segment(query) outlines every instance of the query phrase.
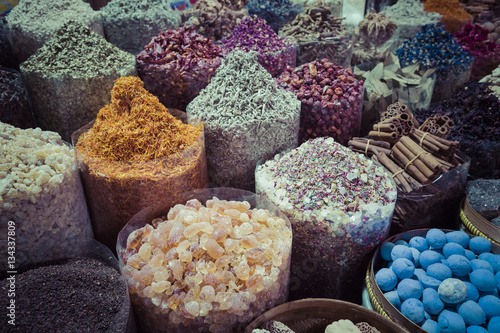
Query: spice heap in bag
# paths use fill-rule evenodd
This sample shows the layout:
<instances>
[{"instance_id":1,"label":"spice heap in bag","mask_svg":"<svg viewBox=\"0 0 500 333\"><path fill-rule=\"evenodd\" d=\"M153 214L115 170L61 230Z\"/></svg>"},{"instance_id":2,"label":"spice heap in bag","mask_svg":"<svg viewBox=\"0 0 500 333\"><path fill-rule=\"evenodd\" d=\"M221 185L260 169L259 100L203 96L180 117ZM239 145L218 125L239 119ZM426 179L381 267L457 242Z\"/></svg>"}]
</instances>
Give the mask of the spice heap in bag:
<instances>
[{"instance_id":1,"label":"spice heap in bag","mask_svg":"<svg viewBox=\"0 0 500 333\"><path fill-rule=\"evenodd\" d=\"M279 152L297 147L300 113L300 103L293 94L278 88L270 75L257 61L257 52L234 51L229 54L210 83L187 107L188 116L193 115L204 121L206 130L208 171L211 187L219 187L223 186L239 188L253 191L255 182L254 173L258 161L269 159Z\"/></svg>"},{"instance_id":2,"label":"spice heap in bag","mask_svg":"<svg viewBox=\"0 0 500 333\"><path fill-rule=\"evenodd\" d=\"M364 157L337 143L331 138L318 138L304 143L296 149L280 154L256 168L256 192L267 197L289 217L293 228L293 249L290 287L291 299L318 297L336 298L353 301L359 301L364 267L368 263L370 253L388 234L397 194L394 182L386 170Z\"/></svg>"},{"instance_id":3,"label":"spice heap in bag","mask_svg":"<svg viewBox=\"0 0 500 333\"><path fill-rule=\"evenodd\" d=\"M89 204L93 226L97 239L112 249L115 248L117 234L133 215L143 208L154 204L159 197L179 195L179 189L190 190L206 186L206 163L202 125L193 122L196 126L184 123L170 114L157 98L146 91L141 80L136 77L124 77L116 80L112 93L111 103L100 110L95 123L87 125L73 134L73 142L77 151L77 158L83 171L83 180Z\"/></svg>"},{"instance_id":4,"label":"spice heap in bag","mask_svg":"<svg viewBox=\"0 0 500 333\"><path fill-rule=\"evenodd\" d=\"M343 68L332 63L326 57L320 61L313 61L295 68L288 67L285 72L275 79L277 86L294 93L301 102L301 115L299 137L299 144L309 139L324 136L332 137L341 144L346 144L349 139L359 134L361 120L363 89L363 81L357 81L350 68Z\"/></svg>"},{"instance_id":5,"label":"spice heap in bag","mask_svg":"<svg viewBox=\"0 0 500 333\"><path fill-rule=\"evenodd\" d=\"M350 65L352 53L352 29L349 29L342 21L346 18L342 18L333 16L330 9L319 1L319 2L313 5L306 7L304 12L297 15L294 20L280 29L279 34L282 37L290 37L296 40L297 44L297 65L324 58L327 58L337 65L347 67Z\"/></svg>"},{"instance_id":6,"label":"spice heap in bag","mask_svg":"<svg viewBox=\"0 0 500 333\"><path fill-rule=\"evenodd\" d=\"M289 0L250 0L245 7L248 11L250 15L255 15L264 20L276 33L286 24L295 18L302 10L301 6L298 5Z\"/></svg>"},{"instance_id":7,"label":"spice heap in bag","mask_svg":"<svg viewBox=\"0 0 500 333\"><path fill-rule=\"evenodd\" d=\"M156 218L143 227L132 232L128 237L122 259L126 265L121 269L127 279L132 300L146 327L155 332L167 330L171 332L227 332L235 330L239 323L246 324L254 317L285 301L287 297L292 235L289 221L265 209L252 208L248 201L225 201L214 197L206 201L206 207L197 199L188 200L186 204L179 204L170 209L166 217Z\"/></svg>"},{"instance_id":8,"label":"spice heap in bag","mask_svg":"<svg viewBox=\"0 0 500 333\"><path fill-rule=\"evenodd\" d=\"M160 102L167 107L179 109L184 111L186 107L210 81L210 80L221 63L223 51L210 40L197 33L194 26L171 30L163 31L151 41L137 57L137 66L139 75L144 82L145 88L159 98Z\"/></svg>"},{"instance_id":9,"label":"spice heap in bag","mask_svg":"<svg viewBox=\"0 0 500 333\"><path fill-rule=\"evenodd\" d=\"M15 237L17 245L15 249L16 267L41 261L58 253L72 253L72 248L77 248L79 244L92 236L92 230L84 194L75 160L74 150L63 142L57 133L39 130L39 128L22 130L13 126L0 122L0 181L0 223L7 236L7 225L15 227ZM0 265L0 269L7 269L7 256L3 256ZM7 241L0 243L0 250L7 254Z\"/></svg>"},{"instance_id":10,"label":"spice heap in bag","mask_svg":"<svg viewBox=\"0 0 500 333\"><path fill-rule=\"evenodd\" d=\"M8 25L13 48L19 62L23 62L48 41L57 30L58 30L69 20L77 22L87 27L100 35L104 36L101 13L92 9L89 4L79 0L58 0L56 4L51 0L23 0L10 12L7 18Z\"/></svg>"},{"instance_id":11,"label":"spice heap in bag","mask_svg":"<svg viewBox=\"0 0 500 333\"><path fill-rule=\"evenodd\" d=\"M425 11L430 12L435 12L442 15L441 22L445 27L447 31L451 34L458 32L466 23L471 23L474 17L468 13L462 7L458 0L426 0L424 3L424 7Z\"/></svg>"},{"instance_id":12,"label":"spice heap in bag","mask_svg":"<svg viewBox=\"0 0 500 333\"><path fill-rule=\"evenodd\" d=\"M296 67L296 46L295 41L284 38L280 38L277 33L272 30L266 23L266 21L254 15L246 18L239 23L234 29L230 37L226 38L221 41L222 45L227 51L240 50L247 52L255 50L258 54L258 61L273 77L277 76L285 70L286 66Z\"/></svg>"},{"instance_id":13,"label":"spice heap in bag","mask_svg":"<svg viewBox=\"0 0 500 333\"><path fill-rule=\"evenodd\" d=\"M4 122L23 129L33 127L35 127L35 121L31 110L31 106L29 102L27 93L20 72L10 69L0 67L0 121Z\"/></svg>"}]
</instances>

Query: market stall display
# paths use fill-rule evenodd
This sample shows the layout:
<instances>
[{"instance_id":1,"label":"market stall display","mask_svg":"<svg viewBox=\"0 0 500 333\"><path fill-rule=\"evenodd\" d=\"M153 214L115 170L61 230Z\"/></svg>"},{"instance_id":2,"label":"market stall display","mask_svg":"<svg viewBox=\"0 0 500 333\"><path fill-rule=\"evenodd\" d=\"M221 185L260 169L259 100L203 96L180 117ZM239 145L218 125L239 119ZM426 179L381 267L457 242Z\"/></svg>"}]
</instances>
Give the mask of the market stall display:
<instances>
[{"instance_id":1,"label":"market stall display","mask_svg":"<svg viewBox=\"0 0 500 333\"><path fill-rule=\"evenodd\" d=\"M101 15L99 11L93 11L89 4L79 0L59 0L56 6L52 0L25 0L11 10L7 18L12 46L19 62L24 62L49 40L67 21L75 21L87 27L103 37L104 34Z\"/></svg>"},{"instance_id":2,"label":"market stall display","mask_svg":"<svg viewBox=\"0 0 500 333\"><path fill-rule=\"evenodd\" d=\"M397 195L395 183L385 169L366 158L337 143L331 138L318 138L304 143L296 149L278 155L256 168L256 192L267 197L281 209L291 221L293 230L293 245L290 293L290 300L314 297L326 297L353 301L357 301L361 293L360 284L369 253L388 236L392 216Z\"/></svg>"},{"instance_id":3,"label":"market stall display","mask_svg":"<svg viewBox=\"0 0 500 333\"><path fill-rule=\"evenodd\" d=\"M287 66L295 67L296 63L296 43L293 39L281 38L267 25L265 20L254 15L246 18L236 25L231 35L220 42L223 48L228 52L237 50L241 50L246 52L253 51L257 52L258 61L274 78L285 70Z\"/></svg>"},{"instance_id":4,"label":"market stall display","mask_svg":"<svg viewBox=\"0 0 500 333\"><path fill-rule=\"evenodd\" d=\"M299 137L299 143L318 137L332 137L341 144L347 144L348 140L355 136L359 135L361 121L363 90L363 81L356 79L351 69L336 65L324 57L321 61L316 60L302 65L296 68L288 67L280 76L275 79L276 83L280 88L294 93L301 102L301 107Z\"/></svg>"},{"instance_id":5,"label":"market stall display","mask_svg":"<svg viewBox=\"0 0 500 333\"><path fill-rule=\"evenodd\" d=\"M161 31L178 28L181 24L181 20L179 11L175 11L163 0L148 0L144 1L128 0L112 1L100 10L102 17L104 32L107 40L112 44L127 52L134 54L139 54L154 36L158 35Z\"/></svg>"},{"instance_id":6,"label":"market stall display","mask_svg":"<svg viewBox=\"0 0 500 333\"><path fill-rule=\"evenodd\" d=\"M255 186L254 171L258 162L272 157L279 152L295 148L298 143L298 137L300 113L300 103L293 94L277 87L269 73L257 62L258 56L256 52L233 51L228 55L209 84L187 107L188 116L196 116L205 123L205 128L209 182L211 187L225 186L239 188L253 191Z\"/></svg>"},{"instance_id":7,"label":"market stall display","mask_svg":"<svg viewBox=\"0 0 500 333\"><path fill-rule=\"evenodd\" d=\"M197 33L194 26L189 27L181 27L175 30L162 31L158 36L153 37L150 43L145 46L143 51L137 55L137 69L146 89L159 98L160 102L167 107L185 111L187 106L211 80L221 63L224 54L222 49L207 38Z\"/></svg>"},{"instance_id":8,"label":"market stall display","mask_svg":"<svg viewBox=\"0 0 500 333\"><path fill-rule=\"evenodd\" d=\"M292 237L290 221L269 201L251 192L229 188L200 189L186 193L175 199L169 198L158 201L155 206L145 209L133 217L119 234L117 248L122 272L127 279L131 297L140 326L150 332L184 332L188 331L215 332L241 331L252 319L273 307L287 301Z\"/></svg>"},{"instance_id":9,"label":"market stall display","mask_svg":"<svg viewBox=\"0 0 500 333\"><path fill-rule=\"evenodd\" d=\"M20 73L14 69L4 68L0 67L0 121L23 129L35 127L35 121L25 86Z\"/></svg>"},{"instance_id":10,"label":"market stall display","mask_svg":"<svg viewBox=\"0 0 500 333\"><path fill-rule=\"evenodd\" d=\"M16 267L42 261L58 253L70 253L93 235L82 185L79 177L73 148L63 142L57 133L41 130L40 128L23 130L7 124L0 122L0 158L2 162L0 168L0 223L3 234L0 244L0 250L7 255L9 244L7 230L15 230L15 263ZM5 254L0 263L1 271L6 271L9 266Z\"/></svg>"},{"instance_id":11,"label":"market stall display","mask_svg":"<svg viewBox=\"0 0 500 333\"><path fill-rule=\"evenodd\" d=\"M42 129L58 132L64 140L69 141L73 132L96 117L98 110L109 102L111 89L115 80L122 76L136 75L135 59L133 55L117 48L87 27L74 21L68 21L39 49L20 66L20 70L32 103L36 122Z\"/></svg>"},{"instance_id":12,"label":"market stall display","mask_svg":"<svg viewBox=\"0 0 500 333\"><path fill-rule=\"evenodd\" d=\"M206 163L203 124L194 118L188 124L178 119L153 96L144 89L142 81L136 77L124 77L116 80L111 93L111 102L99 111L97 119L75 132L72 137L89 207L94 232L97 240L114 250L118 233L131 217L140 210L155 203L156 198L167 196L174 197L179 196L179 189L187 190L206 187L207 183Z\"/></svg>"}]
</instances>

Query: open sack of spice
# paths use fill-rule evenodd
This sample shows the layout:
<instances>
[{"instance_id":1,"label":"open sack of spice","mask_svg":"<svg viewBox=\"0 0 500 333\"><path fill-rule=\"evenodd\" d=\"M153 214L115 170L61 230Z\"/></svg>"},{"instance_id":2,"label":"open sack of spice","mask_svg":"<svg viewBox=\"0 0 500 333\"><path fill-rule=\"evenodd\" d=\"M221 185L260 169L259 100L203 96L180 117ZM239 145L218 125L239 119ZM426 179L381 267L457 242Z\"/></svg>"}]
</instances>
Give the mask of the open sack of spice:
<instances>
[{"instance_id":1,"label":"open sack of spice","mask_svg":"<svg viewBox=\"0 0 500 333\"><path fill-rule=\"evenodd\" d=\"M277 32L285 25L294 19L299 14L303 11L303 3L299 3L288 0L250 0L245 7L248 11L250 15L254 15L262 19L276 32Z\"/></svg>"},{"instance_id":2,"label":"open sack of spice","mask_svg":"<svg viewBox=\"0 0 500 333\"><path fill-rule=\"evenodd\" d=\"M143 83L138 77L123 77L116 80L111 93L111 102L99 111L97 119L78 130L72 136L86 194L96 239L114 250L118 233L134 214L143 208L155 204L160 197L176 197L181 189L188 190L206 187L207 181L205 147L203 124L193 117L188 124L178 119L182 113L177 117L173 116L174 111L163 106L158 99L143 88Z\"/></svg>"},{"instance_id":3,"label":"open sack of spice","mask_svg":"<svg viewBox=\"0 0 500 333\"><path fill-rule=\"evenodd\" d=\"M0 121L4 122L23 129L35 127L35 121L28 95L23 81L20 72L9 68L5 68L0 65Z\"/></svg>"},{"instance_id":4,"label":"open sack of spice","mask_svg":"<svg viewBox=\"0 0 500 333\"><path fill-rule=\"evenodd\" d=\"M397 56L387 51L384 61L375 66L371 71L364 71L362 66L354 68L355 75L364 79L363 110L361 124L361 134L366 135L372 128L375 123L379 121L382 114L388 106L394 103L399 102L407 106L412 111L418 109L425 109L430 105L436 77L434 69L427 69L421 70L419 65L415 64L408 66L402 68Z\"/></svg>"},{"instance_id":5,"label":"open sack of spice","mask_svg":"<svg viewBox=\"0 0 500 333\"><path fill-rule=\"evenodd\" d=\"M369 138L355 138L349 142L350 149L370 157L381 164L392 173L398 190L398 197L392 221L391 233L396 233L413 229L424 228L432 225L451 226L458 210L458 203L464 194L465 183L471 159L459 151L459 142L443 138L443 134L450 133L454 123L448 118L443 118L439 114L429 118L420 125L406 105L396 103L389 106L383 114L380 122L375 124L369 134Z\"/></svg>"},{"instance_id":6,"label":"open sack of spice","mask_svg":"<svg viewBox=\"0 0 500 333\"><path fill-rule=\"evenodd\" d=\"M298 14L295 19L280 29L279 36L295 39L297 43L297 65L299 65L320 59L327 58L335 64L344 67L349 67L351 62L352 52L352 27L347 26L344 22L345 18L334 16L330 8L322 2L318 0L317 2L307 5L303 13Z\"/></svg>"}]
</instances>

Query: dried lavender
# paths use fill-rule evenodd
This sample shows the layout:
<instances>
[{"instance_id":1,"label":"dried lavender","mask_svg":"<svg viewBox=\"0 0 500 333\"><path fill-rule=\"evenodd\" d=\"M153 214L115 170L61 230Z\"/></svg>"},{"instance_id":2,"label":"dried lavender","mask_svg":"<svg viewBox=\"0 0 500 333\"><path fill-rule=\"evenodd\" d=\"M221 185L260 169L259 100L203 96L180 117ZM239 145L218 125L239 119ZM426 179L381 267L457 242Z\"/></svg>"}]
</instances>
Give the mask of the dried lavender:
<instances>
[{"instance_id":1,"label":"dried lavender","mask_svg":"<svg viewBox=\"0 0 500 333\"><path fill-rule=\"evenodd\" d=\"M246 6L250 15L255 15L265 20L268 25L276 32L277 32L286 24L294 19L302 10L301 6L295 5L289 0L250 0Z\"/></svg>"},{"instance_id":2,"label":"dried lavender","mask_svg":"<svg viewBox=\"0 0 500 333\"><path fill-rule=\"evenodd\" d=\"M26 91L20 73L17 71L0 67L0 121L24 129L36 126Z\"/></svg>"},{"instance_id":3,"label":"dried lavender","mask_svg":"<svg viewBox=\"0 0 500 333\"><path fill-rule=\"evenodd\" d=\"M296 45L294 40L279 37L265 22L266 21L254 15L246 18L239 23L234 29L231 36L221 41L222 46L230 52L234 50L253 51L258 51L258 62L273 76L278 76L288 66L295 67L296 61Z\"/></svg>"},{"instance_id":4,"label":"dried lavender","mask_svg":"<svg viewBox=\"0 0 500 333\"><path fill-rule=\"evenodd\" d=\"M258 161L268 159L280 152L297 147L300 111L300 102L292 93L277 88L271 76L257 61L257 52L234 51L228 55L209 84L187 107L188 116L193 115L205 121L205 130L209 184L213 187L224 186L254 190L254 172Z\"/></svg>"},{"instance_id":5,"label":"dried lavender","mask_svg":"<svg viewBox=\"0 0 500 333\"><path fill-rule=\"evenodd\" d=\"M423 26L427 24L434 24L439 22L442 16L437 13L424 11L423 4L417 0L399 0L397 3L391 6L385 7L381 13L385 14L389 18L396 22L397 28L390 41L392 44L388 45L393 52L400 46L402 42L416 34L421 28Z\"/></svg>"},{"instance_id":6,"label":"dried lavender","mask_svg":"<svg viewBox=\"0 0 500 333\"><path fill-rule=\"evenodd\" d=\"M25 62L21 66L21 72L32 100L36 120L39 126L45 129L58 132L68 142L73 132L95 118L99 110L109 102L111 90L114 82L118 77L136 75L135 57L131 54L121 50L111 44L87 27L79 23L69 21L61 27L47 43Z\"/></svg>"},{"instance_id":7,"label":"dried lavender","mask_svg":"<svg viewBox=\"0 0 500 333\"><path fill-rule=\"evenodd\" d=\"M422 68L435 68L437 77L435 87L433 93L432 102L436 102L451 98L456 91L468 80L473 62L473 58L460 46L453 36L446 31L441 23L424 25L421 30L411 38L403 43L401 47L396 52L399 58L402 68L416 63L420 64Z\"/></svg>"},{"instance_id":8,"label":"dried lavender","mask_svg":"<svg viewBox=\"0 0 500 333\"><path fill-rule=\"evenodd\" d=\"M421 121L435 114L447 115L455 122L455 126L447 139L460 141L460 150L472 158L469 171L469 175L474 178L500 178L500 100L493 94L488 84L470 81L450 99L437 106L432 107L427 110L418 110L414 113L418 120Z\"/></svg>"},{"instance_id":9,"label":"dried lavender","mask_svg":"<svg viewBox=\"0 0 500 333\"><path fill-rule=\"evenodd\" d=\"M104 36L101 15L99 11L93 11L89 4L79 0L58 0L56 6L53 0L22 0L8 15L7 20L11 35L11 39L14 51L18 58L19 62L23 62L45 43L49 40L54 33L68 20L72 20L80 23L88 27L100 35Z\"/></svg>"},{"instance_id":10,"label":"dried lavender","mask_svg":"<svg viewBox=\"0 0 500 333\"><path fill-rule=\"evenodd\" d=\"M112 1L101 10L106 38L109 42L123 50L135 54L141 52L146 44L150 42L152 37L160 33L161 31L178 28L181 23L179 11L175 11L163 0L145 0L141 1L133 0L122 0L120 1Z\"/></svg>"}]
</instances>

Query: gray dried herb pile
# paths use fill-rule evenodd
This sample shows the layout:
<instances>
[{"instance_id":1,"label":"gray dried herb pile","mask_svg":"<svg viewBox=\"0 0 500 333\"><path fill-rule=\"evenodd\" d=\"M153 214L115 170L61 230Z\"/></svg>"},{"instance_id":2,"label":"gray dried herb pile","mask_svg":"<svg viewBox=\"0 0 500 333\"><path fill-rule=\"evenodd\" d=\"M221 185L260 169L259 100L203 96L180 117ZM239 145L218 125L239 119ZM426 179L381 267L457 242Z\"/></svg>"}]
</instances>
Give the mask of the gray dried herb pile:
<instances>
[{"instance_id":1,"label":"gray dried herb pile","mask_svg":"<svg viewBox=\"0 0 500 333\"><path fill-rule=\"evenodd\" d=\"M295 148L298 143L298 134L300 114L300 102L295 95L282 89L278 89L271 76L257 61L257 54L254 50L247 53L235 50L228 55L209 84L187 107L188 116L195 116L203 120L205 124L207 163L209 178L209 185L213 187L226 186L254 190L255 183L254 172L258 161L265 161L281 151Z\"/></svg>"},{"instance_id":2,"label":"gray dried herb pile","mask_svg":"<svg viewBox=\"0 0 500 333\"><path fill-rule=\"evenodd\" d=\"M55 131L59 133L65 141L69 141L72 133L77 129L94 119L98 111L110 102L110 92L116 79L123 76L136 75L135 57L131 54L123 51L112 45L99 35L80 23L70 21L63 25L45 45L20 66L20 70L33 103L34 113L38 124L42 129Z\"/></svg>"},{"instance_id":3,"label":"gray dried herb pile","mask_svg":"<svg viewBox=\"0 0 500 333\"><path fill-rule=\"evenodd\" d=\"M54 33L67 21L72 20L80 23L88 27L99 34L104 36L101 14L99 11L94 11L89 4L79 0L24 0L12 9L7 18L13 48L19 62L23 62L45 43L49 40Z\"/></svg>"},{"instance_id":4,"label":"gray dried herb pile","mask_svg":"<svg viewBox=\"0 0 500 333\"><path fill-rule=\"evenodd\" d=\"M135 0L116 0L110 2L104 7L101 10L106 38L108 41L121 49L134 54L141 52L147 44L151 41L152 37L158 35L161 31L179 28L181 21L180 15L178 10L174 10L163 0L143 0L139 1Z\"/></svg>"}]
</instances>

